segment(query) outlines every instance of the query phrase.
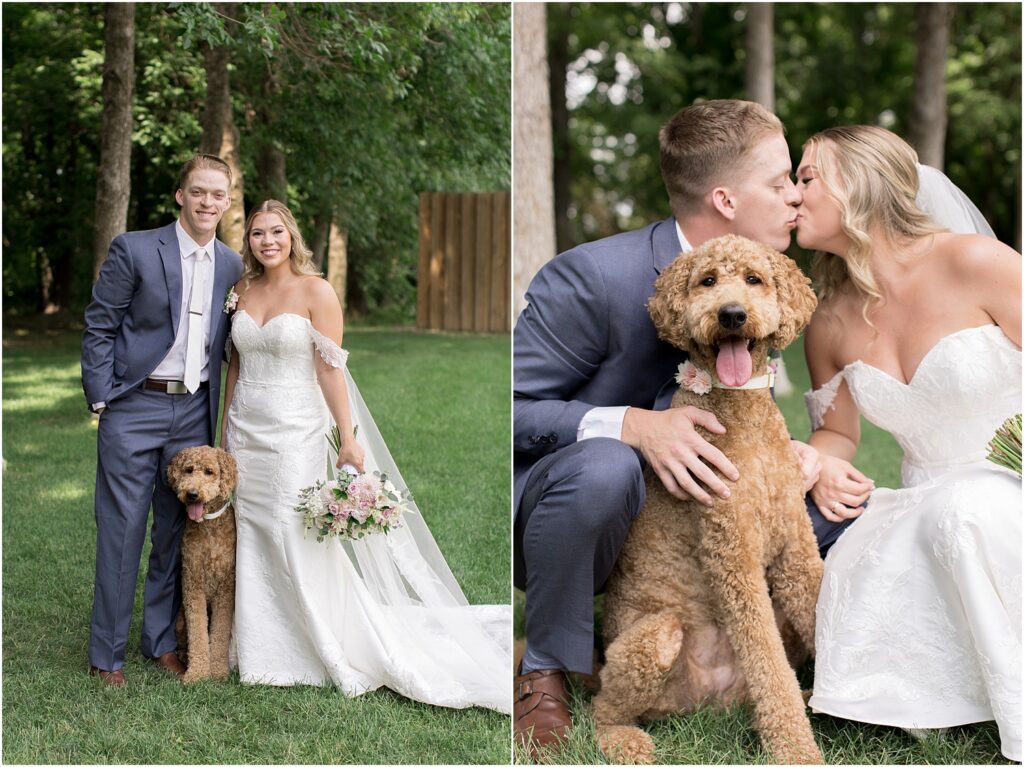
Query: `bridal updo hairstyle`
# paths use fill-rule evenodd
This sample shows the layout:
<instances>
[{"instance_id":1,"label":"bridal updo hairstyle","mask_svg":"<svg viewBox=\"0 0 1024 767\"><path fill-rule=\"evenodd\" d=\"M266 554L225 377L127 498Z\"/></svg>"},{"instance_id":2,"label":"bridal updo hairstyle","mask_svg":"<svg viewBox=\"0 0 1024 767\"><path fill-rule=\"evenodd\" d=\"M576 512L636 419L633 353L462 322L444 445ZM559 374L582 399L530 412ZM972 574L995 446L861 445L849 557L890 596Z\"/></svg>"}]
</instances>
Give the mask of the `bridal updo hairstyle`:
<instances>
[{"instance_id":1,"label":"bridal updo hairstyle","mask_svg":"<svg viewBox=\"0 0 1024 767\"><path fill-rule=\"evenodd\" d=\"M306 244L299 230L293 214L285 204L273 199L269 199L251 210L246 222L241 252L245 272L244 276L248 281L262 276L265 269L253 254L249 241L254 219L257 215L271 213L279 215L291 237L290 265L293 272L300 275L313 275L322 276L314 264L312 251Z\"/></svg>"},{"instance_id":2,"label":"bridal updo hairstyle","mask_svg":"<svg viewBox=\"0 0 1024 767\"><path fill-rule=\"evenodd\" d=\"M661 171L673 214L679 219L700 211L706 194L712 189L744 174L750 154L761 140L772 135L784 135L784 126L774 114L756 102L727 99L701 102L682 109L663 126L659 133Z\"/></svg>"},{"instance_id":3,"label":"bridal updo hairstyle","mask_svg":"<svg viewBox=\"0 0 1024 767\"><path fill-rule=\"evenodd\" d=\"M882 299L871 269L872 236L883 236L893 245L903 245L933 233L945 231L918 207L916 200L919 188L918 155L908 143L892 132L876 126L856 125L829 128L814 135L805 143L804 150L812 150L818 180L839 209L841 229L852 244L844 257L821 252L814 256L812 271L822 302L835 293L849 280L866 298L863 316L870 326L869 313Z\"/></svg>"}]
</instances>

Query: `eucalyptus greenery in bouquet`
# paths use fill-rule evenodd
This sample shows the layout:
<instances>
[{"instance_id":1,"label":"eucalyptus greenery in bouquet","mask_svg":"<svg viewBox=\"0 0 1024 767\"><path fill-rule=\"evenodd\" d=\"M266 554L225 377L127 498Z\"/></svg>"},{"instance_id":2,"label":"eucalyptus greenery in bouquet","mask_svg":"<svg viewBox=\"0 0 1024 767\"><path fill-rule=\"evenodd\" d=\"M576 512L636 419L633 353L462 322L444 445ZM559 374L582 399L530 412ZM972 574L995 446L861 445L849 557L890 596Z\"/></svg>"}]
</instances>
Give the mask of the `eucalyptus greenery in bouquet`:
<instances>
[{"instance_id":1,"label":"eucalyptus greenery in bouquet","mask_svg":"<svg viewBox=\"0 0 1024 767\"><path fill-rule=\"evenodd\" d=\"M1015 472L1020 478L1022 471L1022 445L1021 441L1022 423L1022 414L1018 414L1009 418L997 430L989 445L990 451L986 458L994 463Z\"/></svg>"}]
</instances>

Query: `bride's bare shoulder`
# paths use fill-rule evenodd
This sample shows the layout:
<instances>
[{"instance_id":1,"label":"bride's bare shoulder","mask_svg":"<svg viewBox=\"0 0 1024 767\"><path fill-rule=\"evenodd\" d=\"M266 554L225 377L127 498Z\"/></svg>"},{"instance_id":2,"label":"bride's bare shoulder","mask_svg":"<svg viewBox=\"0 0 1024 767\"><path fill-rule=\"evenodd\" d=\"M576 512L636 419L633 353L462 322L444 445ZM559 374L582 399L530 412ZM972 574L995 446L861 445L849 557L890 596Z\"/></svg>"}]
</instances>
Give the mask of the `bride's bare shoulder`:
<instances>
[{"instance_id":1,"label":"bride's bare shoulder","mask_svg":"<svg viewBox=\"0 0 1024 767\"><path fill-rule=\"evenodd\" d=\"M973 279L984 273L1020 264L1020 254L996 239L980 234L963 234L943 233L937 235L932 256L947 267L956 280Z\"/></svg>"}]
</instances>

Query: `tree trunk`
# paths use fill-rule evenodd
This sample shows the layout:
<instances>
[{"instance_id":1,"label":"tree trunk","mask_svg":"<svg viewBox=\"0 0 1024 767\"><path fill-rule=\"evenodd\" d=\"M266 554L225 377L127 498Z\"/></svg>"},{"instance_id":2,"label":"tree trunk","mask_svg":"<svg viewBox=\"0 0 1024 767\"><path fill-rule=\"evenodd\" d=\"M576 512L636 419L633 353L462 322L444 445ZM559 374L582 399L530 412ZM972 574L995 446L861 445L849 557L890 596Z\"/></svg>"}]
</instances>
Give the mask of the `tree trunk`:
<instances>
[{"instance_id":1,"label":"tree trunk","mask_svg":"<svg viewBox=\"0 0 1024 767\"><path fill-rule=\"evenodd\" d=\"M332 220L332 215L330 209L322 208L314 215L313 234L309 245L313 253L314 264L322 273L325 263L325 258L329 241L330 227Z\"/></svg>"},{"instance_id":2,"label":"tree trunk","mask_svg":"<svg viewBox=\"0 0 1024 767\"><path fill-rule=\"evenodd\" d=\"M553 139L553 156L554 202L556 233L556 250L561 253L574 245L573 226L568 214L571 200L571 142L568 125L568 111L566 101L566 72L568 65L568 26L560 23L556 31L549 36L550 93ZM567 17L569 12L567 3L559 3L551 6L556 13Z\"/></svg>"},{"instance_id":3,"label":"tree trunk","mask_svg":"<svg viewBox=\"0 0 1024 767\"><path fill-rule=\"evenodd\" d=\"M134 3L106 3L104 7L105 21L105 55L102 86L103 104L101 135L100 163L97 175L96 207L93 244L94 265L93 278L97 277L112 239L126 230L128 204L130 195L130 170L132 119L132 101L134 81Z\"/></svg>"},{"instance_id":4,"label":"tree trunk","mask_svg":"<svg viewBox=\"0 0 1024 767\"><path fill-rule=\"evenodd\" d=\"M1017 173L1014 186L1015 190L1015 197L1013 221L1013 247L1017 252L1021 252L1022 244L1022 204L1021 175Z\"/></svg>"},{"instance_id":5,"label":"tree trunk","mask_svg":"<svg viewBox=\"0 0 1024 767\"><path fill-rule=\"evenodd\" d=\"M239 133L234 122L228 69L229 51L226 47L204 46L204 59L207 82L206 96L202 121L201 152L217 155L230 165L232 176L231 203L219 225L220 239L237 252L241 249L244 232L244 192L239 145ZM233 3L216 3L213 8L219 14L233 18Z\"/></svg>"},{"instance_id":6,"label":"tree trunk","mask_svg":"<svg viewBox=\"0 0 1024 767\"><path fill-rule=\"evenodd\" d=\"M746 58L746 90L749 100L759 103L770 111L775 112L774 64L773 3L747 3Z\"/></svg>"},{"instance_id":7,"label":"tree trunk","mask_svg":"<svg viewBox=\"0 0 1024 767\"><path fill-rule=\"evenodd\" d=\"M271 198L288 204L285 156L281 148L275 143L277 116L281 106L280 85L275 72L273 62L268 62L266 76L262 88L262 101L258 113L261 124L259 144L257 151L257 184L260 194L260 201Z\"/></svg>"},{"instance_id":8,"label":"tree trunk","mask_svg":"<svg viewBox=\"0 0 1024 767\"><path fill-rule=\"evenodd\" d=\"M921 163L942 169L944 164L944 148L947 124L947 101L945 81L945 70L953 8L949 3L918 3L916 9L917 33L917 54L909 130L910 143L916 148Z\"/></svg>"},{"instance_id":9,"label":"tree trunk","mask_svg":"<svg viewBox=\"0 0 1024 767\"><path fill-rule=\"evenodd\" d=\"M328 265L327 278L337 294L343 310L346 306L347 268L348 264L347 251L347 233L340 228L332 221L330 225L330 232L328 240Z\"/></svg>"},{"instance_id":10,"label":"tree trunk","mask_svg":"<svg viewBox=\"0 0 1024 767\"><path fill-rule=\"evenodd\" d=\"M546 9L543 3L515 3L513 7L514 85L515 116L514 123L514 176L515 182L514 205L514 313L517 317L525 305L523 295L530 281L539 268L554 255L556 250L554 213L552 131L548 65L546 47Z\"/></svg>"}]
</instances>

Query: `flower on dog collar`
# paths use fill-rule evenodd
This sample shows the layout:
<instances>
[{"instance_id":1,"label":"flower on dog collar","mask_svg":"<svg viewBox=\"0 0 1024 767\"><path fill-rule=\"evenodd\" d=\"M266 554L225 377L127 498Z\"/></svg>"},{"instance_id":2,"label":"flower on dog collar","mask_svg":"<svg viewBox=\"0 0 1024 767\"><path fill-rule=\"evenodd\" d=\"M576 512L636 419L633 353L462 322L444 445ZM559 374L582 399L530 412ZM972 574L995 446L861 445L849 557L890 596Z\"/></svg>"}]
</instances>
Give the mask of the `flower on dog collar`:
<instances>
[{"instance_id":1,"label":"flower on dog collar","mask_svg":"<svg viewBox=\"0 0 1024 767\"><path fill-rule=\"evenodd\" d=\"M226 295L223 307L224 314L231 314L236 309L239 298L239 296L235 291L233 286L229 288L229 289Z\"/></svg>"},{"instance_id":2,"label":"flower on dog collar","mask_svg":"<svg viewBox=\"0 0 1024 767\"><path fill-rule=\"evenodd\" d=\"M742 386L728 386L714 380L710 373L693 365L689 360L678 365L678 371L675 377L681 388L702 396L706 395L714 388L733 390L747 390L769 388L774 386L776 374L775 370L770 364L768 374L752 378Z\"/></svg>"},{"instance_id":3,"label":"flower on dog collar","mask_svg":"<svg viewBox=\"0 0 1024 767\"><path fill-rule=\"evenodd\" d=\"M675 379L682 388L702 396L707 394L711 391L713 382L710 373L695 366L688 360L678 365L678 372Z\"/></svg>"}]
</instances>

